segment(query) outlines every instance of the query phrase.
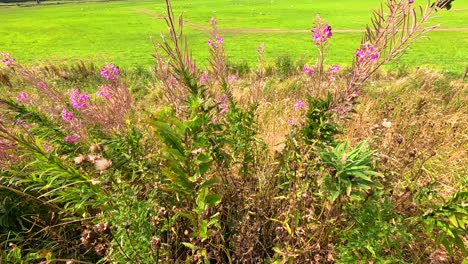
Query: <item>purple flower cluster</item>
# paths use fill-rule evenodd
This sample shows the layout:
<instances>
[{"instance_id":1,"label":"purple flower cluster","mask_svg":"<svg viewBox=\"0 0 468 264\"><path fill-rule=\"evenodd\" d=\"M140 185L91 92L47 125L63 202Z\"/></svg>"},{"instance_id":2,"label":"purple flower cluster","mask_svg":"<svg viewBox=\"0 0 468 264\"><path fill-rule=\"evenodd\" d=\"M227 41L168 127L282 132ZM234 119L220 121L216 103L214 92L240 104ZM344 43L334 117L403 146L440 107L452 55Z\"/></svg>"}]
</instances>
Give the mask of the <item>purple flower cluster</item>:
<instances>
[{"instance_id":1,"label":"purple flower cluster","mask_svg":"<svg viewBox=\"0 0 468 264\"><path fill-rule=\"evenodd\" d=\"M304 65L302 69L305 74L311 76L314 74L314 69L310 67L309 67L306 65Z\"/></svg>"},{"instance_id":2,"label":"purple flower cluster","mask_svg":"<svg viewBox=\"0 0 468 264\"><path fill-rule=\"evenodd\" d=\"M81 92L79 89L75 89L70 92L70 101L73 108L78 109L86 108L87 107L87 103L86 103L89 98L89 94L85 93L81 94Z\"/></svg>"},{"instance_id":3,"label":"purple flower cluster","mask_svg":"<svg viewBox=\"0 0 468 264\"><path fill-rule=\"evenodd\" d=\"M331 66L328 71L330 74L335 74L339 72L340 70L340 66L338 65L333 65L335 66Z\"/></svg>"},{"instance_id":4,"label":"purple flower cluster","mask_svg":"<svg viewBox=\"0 0 468 264\"><path fill-rule=\"evenodd\" d=\"M99 97L103 97L107 99L111 98L112 96L111 89L110 87L106 85L103 85L99 87L97 92L96 93L97 96Z\"/></svg>"},{"instance_id":5,"label":"purple flower cluster","mask_svg":"<svg viewBox=\"0 0 468 264\"><path fill-rule=\"evenodd\" d=\"M322 45L324 43L332 36L331 26L325 23L314 28L312 36L312 38L315 42L316 46Z\"/></svg>"},{"instance_id":6,"label":"purple flower cluster","mask_svg":"<svg viewBox=\"0 0 468 264\"><path fill-rule=\"evenodd\" d=\"M65 143L75 143L77 140L77 136L73 135L69 135L64 138Z\"/></svg>"},{"instance_id":7,"label":"purple flower cluster","mask_svg":"<svg viewBox=\"0 0 468 264\"><path fill-rule=\"evenodd\" d=\"M217 35L215 38L216 42L215 48L219 48L221 44L225 43L224 42L223 38L222 37ZM208 41L208 45L211 47L213 47L214 42L212 41L214 40L210 39Z\"/></svg>"},{"instance_id":8,"label":"purple flower cluster","mask_svg":"<svg viewBox=\"0 0 468 264\"><path fill-rule=\"evenodd\" d=\"M4 63L6 67L11 67L13 63L14 63L16 59L12 57L11 57L10 53L6 52L4 53L0 53L0 58L1 58L0 62Z\"/></svg>"},{"instance_id":9,"label":"purple flower cluster","mask_svg":"<svg viewBox=\"0 0 468 264\"><path fill-rule=\"evenodd\" d=\"M28 97L27 93L23 92L21 92L18 97L15 98L18 103L24 103L28 98Z\"/></svg>"},{"instance_id":10,"label":"purple flower cluster","mask_svg":"<svg viewBox=\"0 0 468 264\"><path fill-rule=\"evenodd\" d=\"M62 120L66 121L70 121L73 120L74 116L74 114L70 112L66 112L68 111L65 109L63 109L61 113L62 119Z\"/></svg>"},{"instance_id":11,"label":"purple flower cluster","mask_svg":"<svg viewBox=\"0 0 468 264\"><path fill-rule=\"evenodd\" d=\"M119 73L120 75L120 70L113 64L108 64L104 66L101 69L100 76L110 81L114 81L117 80Z\"/></svg>"},{"instance_id":12,"label":"purple flower cluster","mask_svg":"<svg viewBox=\"0 0 468 264\"><path fill-rule=\"evenodd\" d=\"M206 84L208 81L208 75L207 73L203 73L200 78L200 84Z\"/></svg>"},{"instance_id":13,"label":"purple flower cluster","mask_svg":"<svg viewBox=\"0 0 468 264\"><path fill-rule=\"evenodd\" d=\"M379 57L378 51L376 49L374 45L364 45L363 47L356 52L355 56L358 58L358 62L360 63L366 60L368 60L371 62L372 62L376 61Z\"/></svg>"},{"instance_id":14,"label":"purple flower cluster","mask_svg":"<svg viewBox=\"0 0 468 264\"><path fill-rule=\"evenodd\" d=\"M214 26L215 25L218 23L216 19L212 18L210 18L210 24Z\"/></svg>"},{"instance_id":15,"label":"purple flower cluster","mask_svg":"<svg viewBox=\"0 0 468 264\"><path fill-rule=\"evenodd\" d=\"M222 117L223 115L223 118L225 114L229 112L228 100L229 100L228 96L226 96L222 97L219 101L220 113Z\"/></svg>"},{"instance_id":16,"label":"purple flower cluster","mask_svg":"<svg viewBox=\"0 0 468 264\"><path fill-rule=\"evenodd\" d=\"M293 106L295 110L307 109L308 108L308 104L302 100L300 99L293 105L295 106Z\"/></svg>"}]
</instances>

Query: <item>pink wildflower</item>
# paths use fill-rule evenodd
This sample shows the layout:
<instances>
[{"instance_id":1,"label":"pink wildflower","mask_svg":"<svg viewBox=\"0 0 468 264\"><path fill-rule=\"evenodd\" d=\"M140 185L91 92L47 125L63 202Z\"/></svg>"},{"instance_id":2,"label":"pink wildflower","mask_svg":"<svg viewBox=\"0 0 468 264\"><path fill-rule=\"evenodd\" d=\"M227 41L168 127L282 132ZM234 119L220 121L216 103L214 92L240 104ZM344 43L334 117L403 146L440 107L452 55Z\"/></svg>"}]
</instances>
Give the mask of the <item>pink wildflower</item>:
<instances>
[{"instance_id":1,"label":"pink wildflower","mask_svg":"<svg viewBox=\"0 0 468 264\"><path fill-rule=\"evenodd\" d=\"M74 89L76 90L72 90L70 94L70 101L73 108L78 109L85 108L87 107L87 103L85 102L89 99L89 95L86 93L81 94L81 91L78 89Z\"/></svg>"},{"instance_id":2,"label":"pink wildflower","mask_svg":"<svg viewBox=\"0 0 468 264\"><path fill-rule=\"evenodd\" d=\"M22 103L26 101L28 98L28 97L27 93L23 92L21 92L19 96L15 98L18 103Z\"/></svg>"},{"instance_id":3,"label":"pink wildflower","mask_svg":"<svg viewBox=\"0 0 468 264\"><path fill-rule=\"evenodd\" d=\"M314 28L312 32L313 32L312 38L315 42L316 46L322 45L324 43L332 36L331 26L325 23Z\"/></svg>"},{"instance_id":4,"label":"pink wildflower","mask_svg":"<svg viewBox=\"0 0 468 264\"><path fill-rule=\"evenodd\" d=\"M340 70L340 66L338 65L333 65L335 66L331 66L328 71L329 71L330 74L335 74L339 72Z\"/></svg>"},{"instance_id":5,"label":"pink wildflower","mask_svg":"<svg viewBox=\"0 0 468 264\"><path fill-rule=\"evenodd\" d=\"M77 141L77 137L74 135L69 135L64 138L65 143L75 143Z\"/></svg>"},{"instance_id":6,"label":"pink wildflower","mask_svg":"<svg viewBox=\"0 0 468 264\"><path fill-rule=\"evenodd\" d=\"M262 53L264 53L265 49L265 47L264 43L263 43L259 45L257 49L257 52Z\"/></svg>"},{"instance_id":7,"label":"pink wildflower","mask_svg":"<svg viewBox=\"0 0 468 264\"><path fill-rule=\"evenodd\" d=\"M219 101L219 105L220 111L219 113L224 117L225 114L229 112L228 99L229 99L228 96L226 96L222 97Z\"/></svg>"},{"instance_id":8,"label":"pink wildflower","mask_svg":"<svg viewBox=\"0 0 468 264\"><path fill-rule=\"evenodd\" d=\"M111 98L112 96L111 89L110 87L106 85L102 85L101 87L100 85L98 92L97 90L96 95L99 97L103 97L107 99Z\"/></svg>"},{"instance_id":9,"label":"pink wildflower","mask_svg":"<svg viewBox=\"0 0 468 264\"><path fill-rule=\"evenodd\" d=\"M205 73L203 73L200 78L200 84L206 84L208 81L208 75Z\"/></svg>"},{"instance_id":10,"label":"pink wildflower","mask_svg":"<svg viewBox=\"0 0 468 264\"><path fill-rule=\"evenodd\" d=\"M308 108L308 104L302 100L300 98L294 105L294 109L297 110L304 109Z\"/></svg>"},{"instance_id":11,"label":"pink wildflower","mask_svg":"<svg viewBox=\"0 0 468 264\"><path fill-rule=\"evenodd\" d=\"M210 18L210 24L214 26L215 25L218 23L216 19L212 18Z\"/></svg>"},{"instance_id":12,"label":"pink wildflower","mask_svg":"<svg viewBox=\"0 0 468 264\"><path fill-rule=\"evenodd\" d=\"M74 114L70 112L66 112L68 111L65 109L63 109L61 113L62 120L66 121L70 121L73 120L74 116Z\"/></svg>"},{"instance_id":13,"label":"pink wildflower","mask_svg":"<svg viewBox=\"0 0 468 264\"><path fill-rule=\"evenodd\" d=\"M208 41L208 45L211 46L213 45L213 42L210 38Z\"/></svg>"},{"instance_id":14,"label":"pink wildflower","mask_svg":"<svg viewBox=\"0 0 468 264\"><path fill-rule=\"evenodd\" d=\"M223 43L224 41L222 37L220 36L216 36L216 43L219 45Z\"/></svg>"},{"instance_id":15,"label":"pink wildflower","mask_svg":"<svg viewBox=\"0 0 468 264\"><path fill-rule=\"evenodd\" d=\"M4 53L0 53L0 57L2 57L2 60L1 58L0 62L4 63L6 67L11 67L12 65L16 60L15 58L11 57L10 53L6 52Z\"/></svg>"},{"instance_id":16,"label":"pink wildflower","mask_svg":"<svg viewBox=\"0 0 468 264\"><path fill-rule=\"evenodd\" d=\"M311 68L305 65L304 65L302 70L303 70L304 73L310 76L312 76L314 74L314 70Z\"/></svg>"},{"instance_id":17,"label":"pink wildflower","mask_svg":"<svg viewBox=\"0 0 468 264\"><path fill-rule=\"evenodd\" d=\"M410 5L414 3L414 0L408 0L408 4L410 4Z\"/></svg>"},{"instance_id":18,"label":"pink wildflower","mask_svg":"<svg viewBox=\"0 0 468 264\"><path fill-rule=\"evenodd\" d=\"M355 55L360 63L366 60L367 59L371 62L372 62L376 61L379 57L378 51L376 49L374 45L364 45L362 48L357 51Z\"/></svg>"},{"instance_id":19,"label":"pink wildflower","mask_svg":"<svg viewBox=\"0 0 468 264\"><path fill-rule=\"evenodd\" d=\"M104 66L101 69L100 75L104 78L111 81L115 81L120 73L120 70L113 64L108 64Z\"/></svg>"},{"instance_id":20,"label":"pink wildflower","mask_svg":"<svg viewBox=\"0 0 468 264\"><path fill-rule=\"evenodd\" d=\"M16 122L17 125L23 125L24 124L24 120L20 119L19 118Z\"/></svg>"}]
</instances>

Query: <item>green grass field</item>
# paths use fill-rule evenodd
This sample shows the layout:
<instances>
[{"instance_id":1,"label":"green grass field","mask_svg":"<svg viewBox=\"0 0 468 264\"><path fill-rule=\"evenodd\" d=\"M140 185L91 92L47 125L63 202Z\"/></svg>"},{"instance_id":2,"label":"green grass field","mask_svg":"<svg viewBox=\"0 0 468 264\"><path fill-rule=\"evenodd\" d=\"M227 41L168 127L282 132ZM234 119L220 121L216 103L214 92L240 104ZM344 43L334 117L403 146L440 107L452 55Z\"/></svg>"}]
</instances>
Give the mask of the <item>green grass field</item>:
<instances>
[{"instance_id":1,"label":"green grass field","mask_svg":"<svg viewBox=\"0 0 468 264\"><path fill-rule=\"evenodd\" d=\"M72 63L79 60L92 61L98 63L113 62L121 66L132 67L137 65L148 66L152 64L153 40L158 42L160 33L166 33L165 25L161 17L165 12L164 1L132 1L92 2L73 3L65 2L61 4L45 2L40 5L31 5L27 7L7 6L0 6L0 51L9 51L23 63ZM208 21L211 16L218 19L220 29L225 30L224 36L228 54L233 62L245 61L254 66L257 56L255 49L259 44L266 43L266 59L272 61L279 55L288 54L294 57L314 61L315 49L310 39L310 33L286 32L290 30L308 30L317 13L332 25L333 29L363 29L369 21L371 9L380 6L380 0L344 0L324 1L298 0L294 1L278 0L173 0L176 15L183 12L186 23L186 31L195 57L200 64L206 64L208 49L206 42L208 37L207 32L196 28L209 26ZM468 48L468 1L456 1L452 10L439 12L438 17L434 18L431 23L439 23L444 31L432 32L428 35L431 39L422 39L411 48L400 60L402 64L414 66L426 65L435 68L462 74L467 66ZM332 39L327 64L349 64L361 37L361 33L337 32ZM268 32L261 32L265 29L273 29ZM417 5L426 1L416 1Z\"/></svg>"}]
</instances>

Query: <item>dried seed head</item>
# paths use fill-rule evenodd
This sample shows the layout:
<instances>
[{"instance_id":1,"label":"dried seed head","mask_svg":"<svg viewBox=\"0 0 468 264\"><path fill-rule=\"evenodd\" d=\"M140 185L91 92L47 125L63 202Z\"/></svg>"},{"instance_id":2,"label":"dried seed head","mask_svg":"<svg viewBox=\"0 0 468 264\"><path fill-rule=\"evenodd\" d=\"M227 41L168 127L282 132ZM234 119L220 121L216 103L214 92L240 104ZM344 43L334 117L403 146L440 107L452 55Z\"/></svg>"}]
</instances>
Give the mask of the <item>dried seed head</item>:
<instances>
[{"instance_id":1,"label":"dried seed head","mask_svg":"<svg viewBox=\"0 0 468 264\"><path fill-rule=\"evenodd\" d=\"M90 147L90 152L99 152L103 150L103 148L101 144L92 144Z\"/></svg>"},{"instance_id":2,"label":"dried seed head","mask_svg":"<svg viewBox=\"0 0 468 264\"><path fill-rule=\"evenodd\" d=\"M107 251L107 247L106 244L101 243L99 244L95 247L95 250L97 254L102 256L105 255L106 251Z\"/></svg>"},{"instance_id":3,"label":"dried seed head","mask_svg":"<svg viewBox=\"0 0 468 264\"><path fill-rule=\"evenodd\" d=\"M167 211L165 207L161 207L159 210L159 214L163 216L165 216L167 213Z\"/></svg>"},{"instance_id":4,"label":"dried seed head","mask_svg":"<svg viewBox=\"0 0 468 264\"><path fill-rule=\"evenodd\" d=\"M158 250L161 246L161 239L159 237L155 236L153 236L151 240L151 247L154 251Z\"/></svg>"},{"instance_id":5,"label":"dried seed head","mask_svg":"<svg viewBox=\"0 0 468 264\"><path fill-rule=\"evenodd\" d=\"M392 122L388 121L386 120L388 119L384 119L382 123L382 126L386 128L390 128L392 126Z\"/></svg>"},{"instance_id":6,"label":"dried seed head","mask_svg":"<svg viewBox=\"0 0 468 264\"><path fill-rule=\"evenodd\" d=\"M92 163L95 163L98 159L99 161L99 156L93 155L88 155L87 158L88 161Z\"/></svg>"},{"instance_id":7,"label":"dried seed head","mask_svg":"<svg viewBox=\"0 0 468 264\"><path fill-rule=\"evenodd\" d=\"M74 158L74 163L76 164L80 164L86 160L86 157L82 154L80 154L80 155Z\"/></svg>"},{"instance_id":8,"label":"dried seed head","mask_svg":"<svg viewBox=\"0 0 468 264\"><path fill-rule=\"evenodd\" d=\"M109 234L110 232L110 228L107 222L102 222L100 223L95 225L93 229L97 234Z\"/></svg>"},{"instance_id":9,"label":"dried seed head","mask_svg":"<svg viewBox=\"0 0 468 264\"><path fill-rule=\"evenodd\" d=\"M95 235L91 230L87 229L86 229L82 232L81 237L81 241L83 245L88 246L93 243L95 242Z\"/></svg>"},{"instance_id":10,"label":"dried seed head","mask_svg":"<svg viewBox=\"0 0 468 264\"><path fill-rule=\"evenodd\" d=\"M97 170L102 171L109 169L112 163L111 161L103 158L102 159L96 160L94 164L94 168Z\"/></svg>"}]
</instances>

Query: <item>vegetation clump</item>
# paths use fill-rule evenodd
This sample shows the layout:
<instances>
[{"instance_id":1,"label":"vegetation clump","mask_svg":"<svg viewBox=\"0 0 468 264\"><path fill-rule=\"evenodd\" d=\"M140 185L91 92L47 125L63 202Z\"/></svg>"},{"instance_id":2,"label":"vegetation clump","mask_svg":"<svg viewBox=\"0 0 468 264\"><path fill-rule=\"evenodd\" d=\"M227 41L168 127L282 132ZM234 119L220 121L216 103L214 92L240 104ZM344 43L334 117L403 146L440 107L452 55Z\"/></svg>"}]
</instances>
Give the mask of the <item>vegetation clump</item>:
<instances>
[{"instance_id":1,"label":"vegetation clump","mask_svg":"<svg viewBox=\"0 0 468 264\"><path fill-rule=\"evenodd\" d=\"M1 53L0 85L10 88L9 96L0 99L0 228L0 257L8 263L385 263L459 263L466 257L467 191L463 166L466 141L463 127L466 83L417 71L401 84L375 90L366 89L366 83L395 78L377 70L384 64L398 57L416 40L434 27L423 27L434 12L444 6L439 0L434 7L429 3L418 12L410 0L390 0L373 14L372 27L367 28L350 68L325 64L328 45L333 39L333 27L316 17L311 39L318 52L316 64L296 67L288 57L279 58L274 69L264 63L265 44L258 46L259 68L241 77L228 63L223 38L218 31L216 19L210 18L211 33L208 40L209 66L201 70L193 59L183 32L183 19L174 17L170 1L166 0L168 33L155 48L153 72L134 76L111 63L99 68L82 65L72 69L49 68L41 69L23 66L8 53ZM450 159L452 172L444 172L454 178L445 182L436 174L450 169L439 163ZM272 88L277 80L292 84L283 90ZM447 125L441 125L434 112L444 112ZM403 95L418 86L419 95ZM148 83L139 86L132 78L142 81L144 75ZM445 102L445 109L434 109L441 101ZM439 150L450 156L440 157ZM65 73L75 71L72 78Z\"/></svg>"}]
</instances>

